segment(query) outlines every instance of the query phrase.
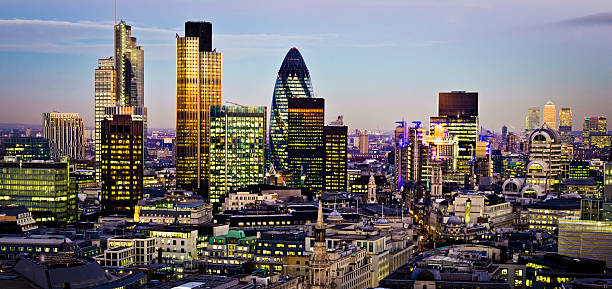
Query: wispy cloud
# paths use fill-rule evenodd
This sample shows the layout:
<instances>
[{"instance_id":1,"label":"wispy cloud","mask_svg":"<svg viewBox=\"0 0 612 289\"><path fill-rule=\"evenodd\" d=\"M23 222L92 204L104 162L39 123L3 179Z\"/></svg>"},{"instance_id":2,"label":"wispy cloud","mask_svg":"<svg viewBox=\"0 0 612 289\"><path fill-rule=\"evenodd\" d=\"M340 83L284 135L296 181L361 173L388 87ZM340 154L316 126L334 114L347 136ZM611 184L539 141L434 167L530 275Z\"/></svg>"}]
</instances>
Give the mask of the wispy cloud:
<instances>
[{"instance_id":1,"label":"wispy cloud","mask_svg":"<svg viewBox=\"0 0 612 289\"><path fill-rule=\"evenodd\" d=\"M569 26L581 26L604 25L612 25L612 12L604 12L606 13L601 13L585 16L567 19L562 21L558 22L558 24Z\"/></svg>"}]
</instances>

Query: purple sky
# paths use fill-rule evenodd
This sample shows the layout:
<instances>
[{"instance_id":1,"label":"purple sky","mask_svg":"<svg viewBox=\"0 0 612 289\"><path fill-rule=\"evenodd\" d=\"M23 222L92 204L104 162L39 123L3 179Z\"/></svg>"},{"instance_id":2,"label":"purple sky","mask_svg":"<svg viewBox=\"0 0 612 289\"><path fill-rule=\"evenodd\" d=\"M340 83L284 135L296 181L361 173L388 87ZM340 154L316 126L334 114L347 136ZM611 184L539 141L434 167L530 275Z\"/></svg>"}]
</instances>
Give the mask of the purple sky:
<instances>
[{"instance_id":1,"label":"purple sky","mask_svg":"<svg viewBox=\"0 0 612 289\"><path fill-rule=\"evenodd\" d=\"M392 129L396 120L426 120L436 113L438 91L463 90L480 92L481 123L486 127L498 131L504 123L514 130L524 129L527 107L542 106L549 98L559 107L570 106L574 109L574 127L580 130L582 117L592 114L612 115L612 1L528 0L350 0L276 1L124 0L119 2L119 18L133 26L133 34L145 48L145 103L149 107L150 127L175 127L175 33L181 34L185 20L205 20L213 22L214 46L224 54L223 99L247 105L270 105L276 73L287 50L294 45L299 48L310 70L316 96L326 98L326 117L329 122L341 113L350 128ZM112 55L113 1L46 1L2 0L0 7L0 122L40 123L40 113L52 110L81 113L88 126L93 124L93 73L97 59Z\"/></svg>"}]
</instances>

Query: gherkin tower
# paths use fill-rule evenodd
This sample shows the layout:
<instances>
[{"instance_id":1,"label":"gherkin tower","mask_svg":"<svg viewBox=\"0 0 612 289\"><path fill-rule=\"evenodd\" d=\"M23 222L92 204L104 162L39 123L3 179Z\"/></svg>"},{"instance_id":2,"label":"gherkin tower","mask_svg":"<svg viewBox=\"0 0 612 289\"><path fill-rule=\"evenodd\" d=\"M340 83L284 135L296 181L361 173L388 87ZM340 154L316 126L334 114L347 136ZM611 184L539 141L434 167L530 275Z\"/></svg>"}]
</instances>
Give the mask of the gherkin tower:
<instances>
[{"instance_id":1,"label":"gherkin tower","mask_svg":"<svg viewBox=\"0 0 612 289\"><path fill-rule=\"evenodd\" d=\"M284 59L279 70L276 80L270 114L270 138L269 142L270 150L270 162L277 171L287 173L288 171L287 157L288 121L288 98L309 98L314 96L308 69L302 56L297 48L294 47L289 50Z\"/></svg>"}]
</instances>

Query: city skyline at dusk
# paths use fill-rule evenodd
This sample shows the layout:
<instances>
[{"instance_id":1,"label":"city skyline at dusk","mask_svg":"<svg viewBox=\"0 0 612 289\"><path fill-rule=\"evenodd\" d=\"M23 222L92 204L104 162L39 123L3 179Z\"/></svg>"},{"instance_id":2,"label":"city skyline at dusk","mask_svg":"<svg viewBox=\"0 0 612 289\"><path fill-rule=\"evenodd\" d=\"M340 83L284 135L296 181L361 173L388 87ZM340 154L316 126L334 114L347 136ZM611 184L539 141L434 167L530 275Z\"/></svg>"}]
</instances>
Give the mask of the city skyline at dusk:
<instances>
[{"instance_id":1,"label":"city skyline at dusk","mask_svg":"<svg viewBox=\"0 0 612 289\"><path fill-rule=\"evenodd\" d=\"M350 128L391 130L394 122L401 119L426 121L436 110L438 92L460 90L480 92L481 126L497 131L505 124L513 131L523 130L528 107L541 106L549 99L558 107L573 107L573 128L580 128L584 116L611 115L612 99L610 81L612 56L606 36L612 28L612 5L603 1L589 1L578 4L568 1L545 1L535 4L525 1L498 1L494 3L474 0L461 2L379 1L288 3L272 1L265 9L253 2L220 3L183 1L147 5L139 1L119 1L118 18L132 26L132 34L145 49L145 92L152 128L174 128L175 114L169 107L175 107L175 32L182 36L181 25L188 19L213 21L215 25L213 46L224 54L223 100L248 105L271 105L274 77L287 50L294 46L299 48L310 70L315 96L327 98L326 123L341 114ZM58 1L51 4L41 1L30 1L37 9L26 9L16 1L5 1L0 6L0 51L2 86L0 123L39 124L41 113L46 111L79 112L88 127L93 127L93 72L97 59L112 55L112 29L114 10L113 1L93 1L84 6L72 1Z\"/></svg>"}]
</instances>

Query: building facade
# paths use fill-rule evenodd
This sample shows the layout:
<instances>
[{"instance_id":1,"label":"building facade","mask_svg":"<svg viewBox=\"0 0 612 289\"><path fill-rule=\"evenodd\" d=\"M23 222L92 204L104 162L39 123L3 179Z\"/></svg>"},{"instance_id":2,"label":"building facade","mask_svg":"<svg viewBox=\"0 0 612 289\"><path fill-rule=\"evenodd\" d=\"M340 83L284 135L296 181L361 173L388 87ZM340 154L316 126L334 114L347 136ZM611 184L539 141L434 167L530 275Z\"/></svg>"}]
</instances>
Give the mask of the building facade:
<instances>
[{"instance_id":1,"label":"building facade","mask_svg":"<svg viewBox=\"0 0 612 289\"><path fill-rule=\"evenodd\" d=\"M559 110L559 132L563 143L568 144L573 144L572 127L572 122L573 118L572 111L570 107L564 107Z\"/></svg>"},{"instance_id":2,"label":"building facade","mask_svg":"<svg viewBox=\"0 0 612 289\"><path fill-rule=\"evenodd\" d=\"M265 175L264 160L266 137L266 108L262 106L256 107L232 106L211 106L210 111L210 140L209 193L208 198L211 203L221 203L231 191L251 185L263 184Z\"/></svg>"},{"instance_id":3,"label":"building facade","mask_svg":"<svg viewBox=\"0 0 612 289\"><path fill-rule=\"evenodd\" d=\"M116 115L106 118L102 123L101 162L101 173L102 183L101 194L102 198L101 203L101 210L103 215L121 215L133 217L134 213L134 208L138 200L142 197L143 189L143 151L144 147L143 134L143 122L140 120L133 120L132 115Z\"/></svg>"},{"instance_id":4,"label":"building facade","mask_svg":"<svg viewBox=\"0 0 612 289\"><path fill-rule=\"evenodd\" d=\"M77 220L77 192L71 189L69 174L69 167L68 162L49 162L0 162L0 206L11 205L16 205L25 206L31 212L33 217L38 223L57 224L64 224L73 222Z\"/></svg>"},{"instance_id":5,"label":"building facade","mask_svg":"<svg viewBox=\"0 0 612 289\"><path fill-rule=\"evenodd\" d=\"M49 140L51 159L58 160L62 157L67 157L78 160L83 159L85 155L84 146L84 140L83 136L84 132L84 126L82 118L80 117L78 113L68 113L51 112L42 114L43 130L43 137Z\"/></svg>"},{"instance_id":6,"label":"building facade","mask_svg":"<svg viewBox=\"0 0 612 289\"><path fill-rule=\"evenodd\" d=\"M289 179L289 184L294 187L307 188L316 191L321 191L324 187L325 176L324 171L325 148L324 141L324 99L320 98L288 98L288 109L287 144L286 148L288 165L290 174Z\"/></svg>"},{"instance_id":7,"label":"building facade","mask_svg":"<svg viewBox=\"0 0 612 289\"><path fill-rule=\"evenodd\" d=\"M176 128L176 184L179 189L191 190L207 196L209 171L209 154L210 106L221 106L222 88L222 54L212 49L212 24L208 22L185 22L185 37L176 37L177 60L176 67L177 71L176 108L177 117Z\"/></svg>"},{"instance_id":8,"label":"building facade","mask_svg":"<svg viewBox=\"0 0 612 289\"><path fill-rule=\"evenodd\" d=\"M530 107L528 110L526 118L526 130L529 132L536 129L540 127L541 123L540 116L541 112L539 107Z\"/></svg>"},{"instance_id":9,"label":"building facade","mask_svg":"<svg viewBox=\"0 0 612 289\"><path fill-rule=\"evenodd\" d=\"M348 130L347 126L341 125L329 125L324 127L324 138L325 154L324 163L325 184L324 191L347 191L347 146L348 138L347 136Z\"/></svg>"},{"instance_id":10,"label":"building facade","mask_svg":"<svg viewBox=\"0 0 612 289\"><path fill-rule=\"evenodd\" d=\"M10 138L3 139L2 143L4 147L4 155L7 156L15 157L19 160L29 161L32 160L50 160L50 155L49 140L45 138L35 137L8 137Z\"/></svg>"},{"instance_id":11,"label":"building facade","mask_svg":"<svg viewBox=\"0 0 612 289\"><path fill-rule=\"evenodd\" d=\"M548 100L544 106L543 111L543 124L547 124L550 128L555 129L557 128L557 124L556 117L557 113L556 111L556 107L552 101Z\"/></svg>"}]
</instances>

